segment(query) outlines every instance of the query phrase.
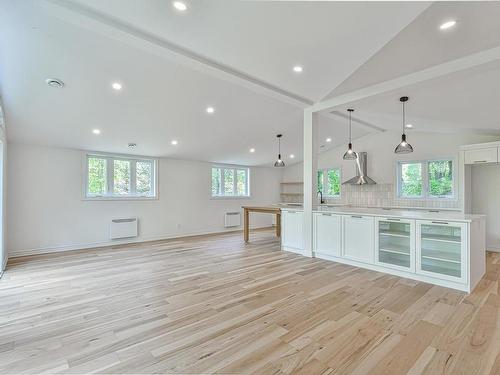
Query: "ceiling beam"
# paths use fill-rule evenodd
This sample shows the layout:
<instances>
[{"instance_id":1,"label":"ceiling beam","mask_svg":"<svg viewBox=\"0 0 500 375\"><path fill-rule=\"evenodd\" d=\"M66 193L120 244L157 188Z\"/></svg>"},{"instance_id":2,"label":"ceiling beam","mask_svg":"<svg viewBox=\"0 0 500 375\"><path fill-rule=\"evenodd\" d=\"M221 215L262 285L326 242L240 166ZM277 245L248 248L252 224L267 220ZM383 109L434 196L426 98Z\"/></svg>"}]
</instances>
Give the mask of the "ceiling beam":
<instances>
[{"instance_id":1,"label":"ceiling beam","mask_svg":"<svg viewBox=\"0 0 500 375\"><path fill-rule=\"evenodd\" d=\"M133 26L84 6L76 3L64 0L46 0L37 4L46 9L48 13L65 21L112 38L171 60L199 71L225 80L264 94L301 108L307 107L313 104L311 100L261 80L238 70L205 57L183 47Z\"/></svg>"},{"instance_id":2,"label":"ceiling beam","mask_svg":"<svg viewBox=\"0 0 500 375\"><path fill-rule=\"evenodd\" d=\"M453 73L468 69L498 60L500 60L500 46L494 48L482 51L440 64L412 73L390 80L389 80L341 95L316 103L307 110L314 112L326 111L340 105L343 105L377 95L396 90Z\"/></svg>"}]
</instances>

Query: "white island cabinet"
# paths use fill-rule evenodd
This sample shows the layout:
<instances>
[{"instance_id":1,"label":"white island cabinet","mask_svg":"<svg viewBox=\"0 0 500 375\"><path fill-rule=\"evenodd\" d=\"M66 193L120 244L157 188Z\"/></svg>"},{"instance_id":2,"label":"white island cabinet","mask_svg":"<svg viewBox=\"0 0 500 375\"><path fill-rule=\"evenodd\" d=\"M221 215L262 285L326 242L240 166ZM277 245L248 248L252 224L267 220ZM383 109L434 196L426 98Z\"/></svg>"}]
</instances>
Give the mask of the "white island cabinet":
<instances>
[{"instance_id":1,"label":"white island cabinet","mask_svg":"<svg viewBox=\"0 0 500 375\"><path fill-rule=\"evenodd\" d=\"M374 255L374 218L369 216L353 215L345 215L343 218L343 256L344 258L356 261L369 263L373 263Z\"/></svg>"},{"instance_id":2,"label":"white island cabinet","mask_svg":"<svg viewBox=\"0 0 500 375\"><path fill-rule=\"evenodd\" d=\"M313 211L313 256L324 259L352 265L469 292L473 290L484 274L486 265L485 238L485 218L481 215L467 215L457 212L406 211L341 207L323 208ZM282 209L282 249L302 254L304 246L303 241L303 212L298 209Z\"/></svg>"},{"instance_id":3,"label":"white island cabinet","mask_svg":"<svg viewBox=\"0 0 500 375\"><path fill-rule=\"evenodd\" d=\"M283 250L289 251L301 254L303 253L304 246L303 243L303 212L300 210L283 210L281 216L281 223L282 227L281 236L282 246Z\"/></svg>"},{"instance_id":4,"label":"white island cabinet","mask_svg":"<svg viewBox=\"0 0 500 375\"><path fill-rule=\"evenodd\" d=\"M340 256L342 251L342 216L331 213L315 213L313 216L313 226L314 230L313 237L313 250L315 254L334 257Z\"/></svg>"}]
</instances>

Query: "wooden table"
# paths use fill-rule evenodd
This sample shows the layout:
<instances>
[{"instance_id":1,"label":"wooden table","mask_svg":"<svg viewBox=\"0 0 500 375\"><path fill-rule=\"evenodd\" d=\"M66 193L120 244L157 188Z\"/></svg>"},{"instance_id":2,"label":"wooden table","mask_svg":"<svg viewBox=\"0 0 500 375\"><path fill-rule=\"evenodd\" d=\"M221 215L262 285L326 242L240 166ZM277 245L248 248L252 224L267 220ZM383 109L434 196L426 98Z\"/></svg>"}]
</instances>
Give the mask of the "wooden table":
<instances>
[{"instance_id":1,"label":"wooden table","mask_svg":"<svg viewBox=\"0 0 500 375\"><path fill-rule=\"evenodd\" d=\"M241 206L244 210L244 241L247 242L249 241L249 213L252 212L267 213L276 215L276 236L279 237L281 236L281 212L280 208L271 206L267 207L259 206Z\"/></svg>"}]
</instances>

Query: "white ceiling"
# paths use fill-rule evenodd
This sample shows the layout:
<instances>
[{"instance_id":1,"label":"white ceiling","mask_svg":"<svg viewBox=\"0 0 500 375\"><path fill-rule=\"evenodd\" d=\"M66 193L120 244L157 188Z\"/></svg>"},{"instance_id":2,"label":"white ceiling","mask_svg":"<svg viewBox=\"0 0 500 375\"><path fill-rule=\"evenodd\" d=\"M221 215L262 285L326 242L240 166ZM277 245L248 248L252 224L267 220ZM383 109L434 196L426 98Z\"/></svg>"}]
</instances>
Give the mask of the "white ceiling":
<instances>
[{"instance_id":1,"label":"white ceiling","mask_svg":"<svg viewBox=\"0 0 500 375\"><path fill-rule=\"evenodd\" d=\"M287 163L301 161L303 108L326 95L339 85L342 90L377 81L390 70L395 75L398 62L381 56L395 56L393 44L401 45L401 34L415 35L415 25L422 28L441 18L443 8L421 2L279 2L210 0L188 2L188 11L183 14L173 10L170 0L80 0L73 2L55 0L0 1L0 88L5 110L9 141L90 150L126 153L249 165L271 165L277 154L276 133L283 133L282 152ZM418 130L496 133L499 128L495 106L500 98L495 86L500 68L496 63L409 88L403 92L411 97L408 109L409 118ZM375 131L373 126L385 129L398 129L400 122L399 92L393 92L350 104L356 108L353 138ZM345 117L332 114L320 117L320 143L322 151L347 142L347 130ZM488 12L488 20L497 8L479 6L473 10L461 11L458 27ZM51 89L43 82L47 77L58 77L66 83L65 89ZM453 57L468 49L455 41L446 56ZM469 28L467 43L473 43L470 35L494 28L489 21L478 32ZM109 85L116 80L124 84L124 89L116 93ZM294 64L304 65L304 72L299 75L291 71ZM427 43L440 45L444 42L428 34ZM209 104L217 109L212 116L204 111ZM496 39L489 38L481 47L496 45ZM489 108L478 115L474 110L479 106ZM132 151L126 146L131 141L139 146ZM103 131L99 136L91 134L94 127ZM344 114L347 106L331 109ZM431 54L412 67L419 68ZM169 144L174 138L180 142L176 147ZM257 150L252 154L248 151L251 146ZM332 138L331 144L323 141L328 137ZM453 38L453 29L446 38Z\"/></svg>"}]
</instances>

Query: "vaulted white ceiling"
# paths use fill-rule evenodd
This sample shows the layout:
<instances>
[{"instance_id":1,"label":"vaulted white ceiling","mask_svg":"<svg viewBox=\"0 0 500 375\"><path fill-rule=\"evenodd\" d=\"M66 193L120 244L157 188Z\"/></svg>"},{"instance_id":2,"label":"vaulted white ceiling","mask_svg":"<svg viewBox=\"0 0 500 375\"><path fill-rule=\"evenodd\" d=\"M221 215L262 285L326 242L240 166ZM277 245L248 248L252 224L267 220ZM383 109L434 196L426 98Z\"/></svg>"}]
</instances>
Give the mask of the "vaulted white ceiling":
<instances>
[{"instance_id":1,"label":"vaulted white ceiling","mask_svg":"<svg viewBox=\"0 0 500 375\"><path fill-rule=\"evenodd\" d=\"M251 165L271 165L276 153L276 133L284 133L282 149L288 163L302 159L302 109L330 93L343 92L398 74L397 67L405 62L405 55L395 53L421 29L433 26L433 34L440 35L435 24L446 16L446 9L421 2L314 2L210 1L188 1L188 11L179 14L166 0L79 0L74 2L55 0L0 1L0 88L6 116L9 141L110 152L130 153ZM469 110L478 100L491 105L498 96L494 85L500 67L493 65L411 88L409 110L421 130L446 131L496 131L496 124L489 120L493 112L477 117ZM397 129L399 125L399 92L393 92L350 104L356 106L354 138L382 129ZM323 150L346 142L347 131L344 106L320 117L320 144ZM491 6L459 11L459 27L467 24L467 44L473 44L471 34L484 35L497 28L490 21L498 8ZM429 34L423 39L434 46L409 66L414 69L436 62L435 48L446 42ZM471 52L475 47L466 48L455 39L465 37L455 30L447 34L451 47L444 58ZM61 78L67 85L62 89L49 88L44 81L50 77ZM484 14L487 19L482 27L468 24ZM124 85L120 92L113 91L109 85L116 80ZM479 48L500 44L491 36ZM295 74L291 68L297 64L304 67L303 73ZM210 115L205 112L206 106L214 106L215 113ZM133 151L127 148L129 141L139 144ZM94 127L101 130L99 137L91 133ZM460 87L467 87L467 94L460 96ZM180 143L176 146L169 144L174 138Z\"/></svg>"}]
</instances>

